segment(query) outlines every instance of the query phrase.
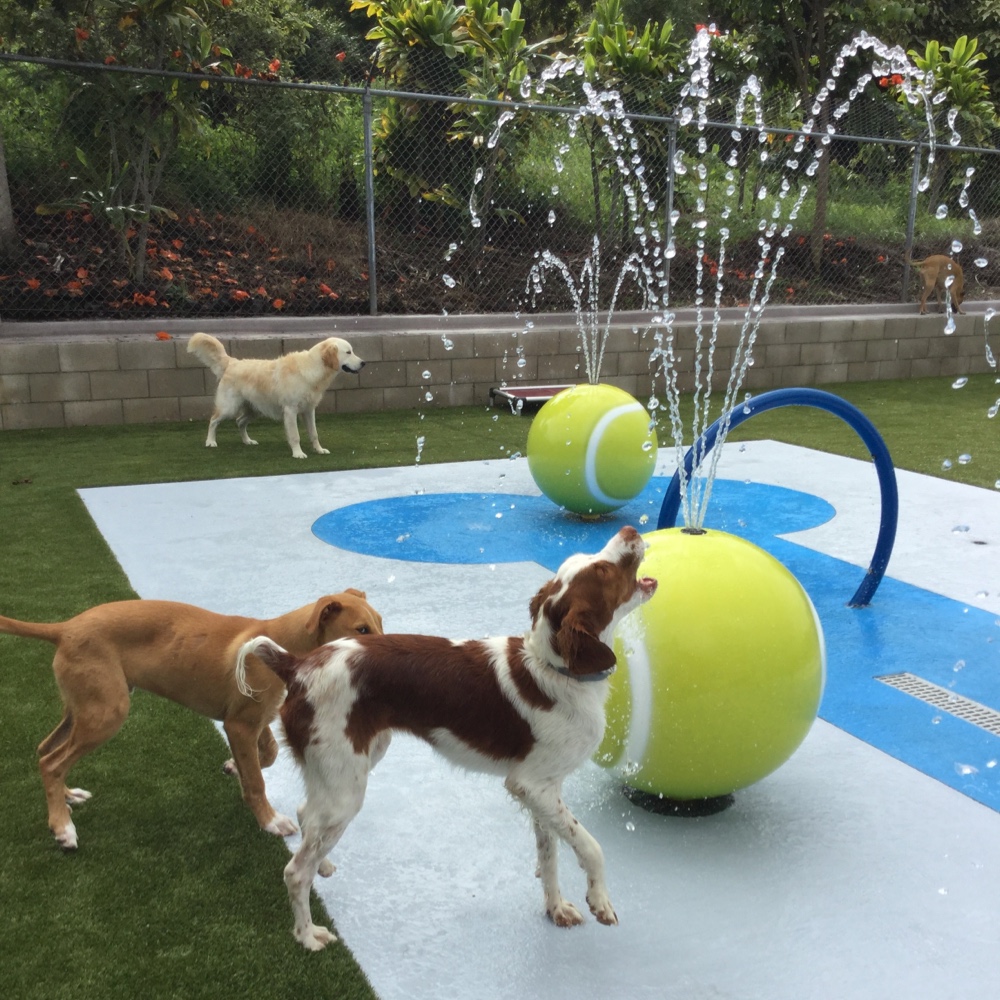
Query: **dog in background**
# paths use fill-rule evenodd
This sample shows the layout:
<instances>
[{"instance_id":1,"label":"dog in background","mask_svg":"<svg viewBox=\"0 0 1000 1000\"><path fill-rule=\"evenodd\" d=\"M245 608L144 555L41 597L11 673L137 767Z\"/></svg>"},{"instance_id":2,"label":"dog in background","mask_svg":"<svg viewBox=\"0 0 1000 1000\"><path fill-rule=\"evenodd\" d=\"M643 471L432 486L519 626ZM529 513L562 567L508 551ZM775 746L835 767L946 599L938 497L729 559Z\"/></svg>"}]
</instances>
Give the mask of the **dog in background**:
<instances>
[{"instance_id":1,"label":"dog in background","mask_svg":"<svg viewBox=\"0 0 1000 1000\"><path fill-rule=\"evenodd\" d=\"M929 256L922 260L908 260L909 263L919 269L923 283L919 313L926 314L927 301L931 291L935 292L939 310L944 308L943 295L950 293L953 310L960 314L964 314L961 304L964 298L964 277L961 265L951 257L939 254Z\"/></svg>"},{"instance_id":2,"label":"dog in background","mask_svg":"<svg viewBox=\"0 0 1000 1000\"><path fill-rule=\"evenodd\" d=\"M244 645L237 658L237 683L247 697L252 693L251 663L257 657L287 685L288 695L280 710L286 739L304 774L307 797L299 812L304 840L283 872L294 916L294 937L308 949L317 951L337 938L326 928L312 923L308 896L315 876L333 870L326 856L363 805L369 772L387 751L393 731L408 731L425 740L456 765L503 776L508 790L532 815L546 912L555 925L569 927L584 921L578 909L561 895L557 869L557 837L572 847L587 876L587 903L600 924L618 923L606 889L602 849L561 801L562 781L589 758L601 740L605 724L606 679L617 663L610 644L617 621L654 595L656 580L636 577L646 544L634 528L624 527L595 555L571 555L530 602L531 627L525 635L460 642L422 635L366 635L335 641L301 658L269 638L255 638Z\"/></svg>"},{"instance_id":3,"label":"dog in background","mask_svg":"<svg viewBox=\"0 0 1000 1000\"><path fill-rule=\"evenodd\" d=\"M312 449L321 455L330 453L319 443L314 412L338 372L358 373L366 363L356 355L348 341L331 336L309 349L288 354L275 359L232 359L218 339L205 333L195 333L188 342L187 350L197 356L219 379L206 439L206 447L216 447L216 429L223 419L234 418L244 444L258 444L247 434L247 425L256 413L284 422L286 436L294 458L305 458L298 429L298 416L302 413Z\"/></svg>"},{"instance_id":4,"label":"dog in background","mask_svg":"<svg viewBox=\"0 0 1000 1000\"><path fill-rule=\"evenodd\" d=\"M278 747L269 727L285 695L284 684L261 664L249 664L248 677L255 690L252 698L241 693L233 673L238 651L248 639L263 634L302 655L333 639L382 633L382 620L361 591L351 588L270 620L220 615L189 604L156 600L132 600L98 605L62 623L33 623L0 616L0 632L48 641L56 646L52 669L64 704L63 720L38 747L39 763L47 801L49 826L61 847L70 851L79 845L70 807L91 798L91 792L65 785L70 768L80 759L115 736L129 714L131 690L137 687L168 698L222 723L234 757L226 766L239 775L243 796L263 830L282 836L297 832L296 823L275 811L266 797L261 768L273 764Z\"/></svg>"}]
</instances>

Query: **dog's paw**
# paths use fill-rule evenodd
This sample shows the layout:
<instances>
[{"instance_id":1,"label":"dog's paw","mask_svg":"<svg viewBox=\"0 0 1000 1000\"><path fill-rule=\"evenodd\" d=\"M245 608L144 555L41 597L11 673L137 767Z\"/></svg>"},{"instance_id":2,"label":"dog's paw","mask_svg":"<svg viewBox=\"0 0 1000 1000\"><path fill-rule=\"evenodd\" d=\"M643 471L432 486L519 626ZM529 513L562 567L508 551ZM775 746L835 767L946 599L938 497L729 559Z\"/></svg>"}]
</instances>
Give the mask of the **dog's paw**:
<instances>
[{"instance_id":1,"label":"dog's paw","mask_svg":"<svg viewBox=\"0 0 1000 1000\"><path fill-rule=\"evenodd\" d=\"M595 894L588 896L588 904L592 913L601 924L608 926L613 926L618 924L618 919L609 898L603 893L599 895Z\"/></svg>"},{"instance_id":2,"label":"dog's paw","mask_svg":"<svg viewBox=\"0 0 1000 1000\"><path fill-rule=\"evenodd\" d=\"M264 831L269 833L284 837L297 833L299 829L298 825L289 817L279 813L275 812L271 820L263 826Z\"/></svg>"},{"instance_id":3,"label":"dog's paw","mask_svg":"<svg viewBox=\"0 0 1000 1000\"><path fill-rule=\"evenodd\" d=\"M216 448L217 446L217 442L213 440L211 441L206 441L206 442L205 446L209 448Z\"/></svg>"},{"instance_id":4,"label":"dog's paw","mask_svg":"<svg viewBox=\"0 0 1000 1000\"><path fill-rule=\"evenodd\" d=\"M65 799L68 805L73 805L80 804L89 800L92 798L92 793L82 788L67 788L65 792Z\"/></svg>"},{"instance_id":5,"label":"dog's paw","mask_svg":"<svg viewBox=\"0 0 1000 1000\"><path fill-rule=\"evenodd\" d=\"M572 902L562 900L558 903L548 908L547 914L554 924L559 927L571 927L581 925L584 921L584 917Z\"/></svg>"},{"instance_id":6,"label":"dog's paw","mask_svg":"<svg viewBox=\"0 0 1000 1000\"><path fill-rule=\"evenodd\" d=\"M330 454L330 450L318 445L313 448L317 454Z\"/></svg>"},{"instance_id":7,"label":"dog's paw","mask_svg":"<svg viewBox=\"0 0 1000 1000\"><path fill-rule=\"evenodd\" d=\"M296 459L304 459L308 456L301 448L296 451L292 451L292 457Z\"/></svg>"},{"instance_id":8,"label":"dog's paw","mask_svg":"<svg viewBox=\"0 0 1000 1000\"><path fill-rule=\"evenodd\" d=\"M258 441L254 439L248 437L244 443L248 445L252 445L254 446L258 445Z\"/></svg>"},{"instance_id":9,"label":"dog's paw","mask_svg":"<svg viewBox=\"0 0 1000 1000\"><path fill-rule=\"evenodd\" d=\"M328 858L325 858L320 861L317 871L318 875L325 878L329 878L336 872L336 868Z\"/></svg>"},{"instance_id":10,"label":"dog's paw","mask_svg":"<svg viewBox=\"0 0 1000 1000\"><path fill-rule=\"evenodd\" d=\"M76 829L72 821L68 821L66 825L60 830L52 830L53 834L59 846L65 851L69 851L77 849L78 845L78 839Z\"/></svg>"},{"instance_id":11,"label":"dog's paw","mask_svg":"<svg viewBox=\"0 0 1000 1000\"><path fill-rule=\"evenodd\" d=\"M337 941L337 937L327 928L315 924L311 924L301 930L296 928L294 936L308 950L317 951L321 950L327 945Z\"/></svg>"}]
</instances>

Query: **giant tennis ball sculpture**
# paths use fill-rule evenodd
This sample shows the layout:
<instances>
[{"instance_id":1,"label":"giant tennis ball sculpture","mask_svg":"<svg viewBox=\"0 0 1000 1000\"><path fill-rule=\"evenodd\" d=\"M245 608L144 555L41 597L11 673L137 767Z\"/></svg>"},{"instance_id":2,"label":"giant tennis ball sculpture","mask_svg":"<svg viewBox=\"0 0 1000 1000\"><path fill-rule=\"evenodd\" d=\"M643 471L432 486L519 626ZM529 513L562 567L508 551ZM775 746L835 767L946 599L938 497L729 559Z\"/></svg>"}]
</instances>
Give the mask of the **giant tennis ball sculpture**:
<instances>
[{"instance_id":1,"label":"giant tennis ball sculpture","mask_svg":"<svg viewBox=\"0 0 1000 1000\"><path fill-rule=\"evenodd\" d=\"M820 623L808 595L788 569L766 552L746 540L720 531L668 528L644 535L648 548L639 573L658 579L656 595L619 624L614 642L619 666L612 676L605 736L594 758L603 766L621 768L627 787L668 799L687 801L723 797L768 775L791 756L815 721L825 681L825 647Z\"/></svg>"},{"instance_id":2,"label":"giant tennis ball sculpture","mask_svg":"<svg viewBox=\"0 0 1000 1000\"><path fill-rule=\"evenodd\" d=\"M595 516L615 510L639 494L649 481L654 469L657 452L657 438L648 413L638 401L622 389L607 384L580 384L560 392L543 405L533 420L527 439L527 454L529 469L539 489L556 504L580 515Z\"/></svg>"}]
</instances>

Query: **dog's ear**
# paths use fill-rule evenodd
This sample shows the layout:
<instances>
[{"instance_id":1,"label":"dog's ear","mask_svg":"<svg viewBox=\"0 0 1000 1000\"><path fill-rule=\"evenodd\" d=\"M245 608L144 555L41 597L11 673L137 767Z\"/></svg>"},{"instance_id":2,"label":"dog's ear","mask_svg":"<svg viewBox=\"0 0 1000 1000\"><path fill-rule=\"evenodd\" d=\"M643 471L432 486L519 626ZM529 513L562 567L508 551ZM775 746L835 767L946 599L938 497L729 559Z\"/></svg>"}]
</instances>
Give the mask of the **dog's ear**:
<instances>
[{"instance_id":1,"label":"dog's ear","mask_svg":"<svg viewBox=\"0 0 1000 1000\"><path fill-rule=\"evenodd\" d=\"M567 614L556 636L558 650L564 661L569 672L575 675L583 675L599 673L613 669L617 663L614 651L599 639L594 629L578 616Z\"/></svg>"},{"instance_id":2,"label":"dog's ear","mask_svg":"<svg viewBox=\"0 0 1000 1000\"><path fill-rule=\"evenodd\" d=\"M306 629L311 635L318 637L331 617L343 610L343 604L334 598L324 596L317 601L307 622Z\"/></svg>"},{"instance_id":3,"label":"dog's ear","mask_svg":"<svg viewBox=\"0 0 1000 1000\"><path fill-rule=\"evenodd\" d=\"M350 594L359 598L363 600L366 599L366 592L359 590L355 588L347 588L344 593Z\"/></svg>"},{"instance_id":4,"label":"dog's ear","mask_svg":"<svg viewBox=\"0 0 1000 1000\"><path fill-rule=\"evenodd\" d=\"M321 348L320 356L326 368L336 371L340 369L340 361L339 350L336 343L324 342Z\"/></svg>"}]
</instances>

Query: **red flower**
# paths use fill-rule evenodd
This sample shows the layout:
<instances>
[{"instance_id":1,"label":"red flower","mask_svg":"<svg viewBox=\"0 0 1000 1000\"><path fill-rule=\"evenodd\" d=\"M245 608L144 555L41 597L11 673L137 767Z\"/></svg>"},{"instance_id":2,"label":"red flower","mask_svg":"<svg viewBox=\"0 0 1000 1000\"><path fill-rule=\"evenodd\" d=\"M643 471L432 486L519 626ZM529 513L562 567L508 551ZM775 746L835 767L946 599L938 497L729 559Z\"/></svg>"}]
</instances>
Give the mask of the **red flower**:
<instances>
[{"instance_id":1,"label":"red flower","mask_svg":"<svg viewBox=\"0 0 1000 1000\"><path fill-rule=\"evenodd\" d=\"M337 53L335 57L336 61L343 62L346 58L346 51L342 51Z\"/></svg>"},{"instance_id":2,"label":"red flower","mask_svg":"<svg viewBox=\"0 0 1000 1000\"><path fill-rule=\"evenodd\" d=\"M90 33L87 29L80 27L75 27L75 36L77 41L80 42L86 41L90 37Z\"/></svg>"},{"instance_id":3,"label":"red flower","mask_svg":"<svg viewBox=\"0 0 1000 1000\"><path fill-rule=\"evenodd\" d=\"M168 340L172 339L170 334L165 331L157 331L155 335L157 340Z\"/></svg>"},{"instance_id":4,"label":"red flower","mask_svg":"<svg viewBox=\"0 0 1000 1000\"><path fill-rule=\"evenodd\" d=\"M231 298L236 301L244 301L250 298L250 294L244 290L240 289L236 289L231 292Z\"/></svg>"},{"instance_id":5,"label":"red flower","mask_svg":"<svg viewBox=\"0 0 1000 1000\"><path fill-rule=\"evenodd\" d=\"M277 74L280 69L281 65L280 59L275 58L268 64L268 68L271 73Z\"/></svg>"},{"instance_id":6,"label":"red flower","mask_svg":"<svg viewBox=\"0 0 1000 1000\"><path fill-rule=\"evenodd\" d=\"M284 299L277 298L272 301L272 305L276 310L280 310L284 307L285 303Z\"/></svg>"}]
</instances>

